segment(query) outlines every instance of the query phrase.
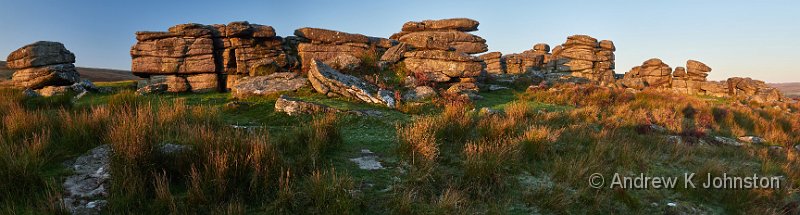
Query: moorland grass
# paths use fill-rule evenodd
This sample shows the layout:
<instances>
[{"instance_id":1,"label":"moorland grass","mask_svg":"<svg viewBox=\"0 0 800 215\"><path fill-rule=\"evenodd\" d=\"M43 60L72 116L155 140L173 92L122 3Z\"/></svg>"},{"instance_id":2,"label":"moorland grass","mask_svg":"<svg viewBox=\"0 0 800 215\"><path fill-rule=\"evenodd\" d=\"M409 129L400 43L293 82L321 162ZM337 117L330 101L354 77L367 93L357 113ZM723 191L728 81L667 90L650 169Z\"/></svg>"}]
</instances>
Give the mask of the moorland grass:
<instances>
[{"instance_id":1,"label":"moorland grass","mask_svg":"<svg viewBox=\"0 0 800 215\"><path fill-rule=\"evenodd\" d=\"M782 213L799 199L789 188L800 185L800 162L792 146L800 143L800 119L797 104L782 108L727 99L712 99L651 90L635 94L608 88L577 85L554 86L554 90L481 92L488 99L474 103L439 99L426 108L403 112L316 95L304 90L290 94L345 110L376 109L385 113L380 117L333 114L292 117L274 111L275 97L243 99L247 108L227 109L224 104L235 99L224 93L136 96L128 84L114 84L114 93L90 95L73 103L69 97L25 98L16 90L0 90L0 180L0 205L2 213L56 214L65 212L58 205L63 178L71 173L61 164L101 144L110 144L114 152L111 165L112 178L107 214L147 213L196 214L396 213L401 214L527 213L679 213L683 212L730 213ZM741 175L784 175L786 189L764 190L645 189L595 189L588 186L587 179L592 173L634 175L640 173L681 177L686 172ZM373 150L387 170L362 171L347 159L358 155L361 149ZM713 136L735 137L752 134L769 140L767 144L732 147L714 144ZM189 150L166 154L159 149L165 144L185 145ZM685 144L669 143L667 136L679 136ZM783 151L770 149L768 145L784 146ZM496 112L479 111L484 107L494 108ZM653 130L651 125L662 126L664 130ZM246 130L229 125L247 125ZM677 201L678 208L665 205Z\"/></svg>"}]
</instances>

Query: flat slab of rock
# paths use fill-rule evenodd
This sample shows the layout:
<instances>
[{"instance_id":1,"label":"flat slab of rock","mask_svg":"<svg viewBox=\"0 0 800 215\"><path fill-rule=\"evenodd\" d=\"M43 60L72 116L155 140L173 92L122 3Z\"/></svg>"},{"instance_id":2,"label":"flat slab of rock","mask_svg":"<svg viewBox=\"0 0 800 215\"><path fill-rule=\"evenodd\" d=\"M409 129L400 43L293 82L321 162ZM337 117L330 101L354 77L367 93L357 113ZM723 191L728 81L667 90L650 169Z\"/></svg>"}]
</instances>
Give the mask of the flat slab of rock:
<instances>
[{"instance_id":1,"label":"flat slab of rock","mask_svg":"<svg viewBox=\"0 0 800 215\"><path fill-rule=\"evenodd\" d=\"M467 32L472 31L478 30L479 23L478 21L466 18L449 18L451 19L431 20L426 20L418 22L413 21L405 23L402 28L402 31L407 31L411 32L418 31L441 30L454 30Z\"/></svg>"},{"instance_id":2,"label":"flat slab of rock","mask_svg":"<svg viewBox=\"0 0 800 215\"><path fill-rule=\"evenodd\" d=\"M363 43L365 44L371 42L367 36L359 34L354 34L331 30L326 29L314 28L310 28L306 27L295 30L294 34L297 36L310 39L311 40L320 41L326 43L342 44L345 43Z\"/></svg>"},{"instance_id":3,"label":"flat slab of rock","mask_svg":"<svg viewBox=\"0 0 800 215\"><path fill-rule=\"evenodd\" d=\"M361 157L354 158L350 159L350 160L358 165L359 169L366 170L377 170L384 169L384 168L378 160L378 156L374 154L374 153L367 149L362 149L361 152Z\"/></svg>"},{"instance_id":4,"label":"flat slab of rock","mask_svg":"<svg viewBox=\"0 0 800 215\"><path fill-rule=\"evenodd\" d=\"M309 80L315 90L330 97L345 97L355 99L369 103L380 104L393 108L395 104L392 91L378 90L376 86L370 84L354 76L343 74L339 72L318 60L313 60L308 74Z\"/></svg>"},{"instance_id":5,"label":"flat slab of rock","mask_svg":"<svg viewBox=\"0 0 800 215\"><path fill-rule=\"evenodd\" d=\"M67 177L63 184L65 192L63 200L66 207L73 214L99 214L107 203L104 199L108 196L109 182L111 175L109 164L112 151L110 145L102 145L91 150L86 154L77 158L73 163L69 165L75 174Z\"/></svg>"},{"instance_id":6,"label":"flat slab of rock","mask_svg":"<svg viewBox=\"0 0 800 215\"><path fill-rule=\"evenodd\" d=\"M275 104L275 111L285 113L292 116L303 114L315 114L319 113L340 112L338 109L335 109L325 105L307 101L305 101L295 98L293 98L283 95L282 94Z\"/></svg>"},{"instance_id":7,"label":"flat slab of rock","mask_svg":"<svg viewBox=\"0 0 800 215\"><path fill-rule=\"evenodd\" d=\"M294 91L308 85L308 79L304 78L297 73L287 72L275 73L265 76L249 77L239 79L237 84L231 88L232 94L235 97L239 98L251 96L261 96L270 95L281 92L290 91Z\"/></svg>"}]
</instances>

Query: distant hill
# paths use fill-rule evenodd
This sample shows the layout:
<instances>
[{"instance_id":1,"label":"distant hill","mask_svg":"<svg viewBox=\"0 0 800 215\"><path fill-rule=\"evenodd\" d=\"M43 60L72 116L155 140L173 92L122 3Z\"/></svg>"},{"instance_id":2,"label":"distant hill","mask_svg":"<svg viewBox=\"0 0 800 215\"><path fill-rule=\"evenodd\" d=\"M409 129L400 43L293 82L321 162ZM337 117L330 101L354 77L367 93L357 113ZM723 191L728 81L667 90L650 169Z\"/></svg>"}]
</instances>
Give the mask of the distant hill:
<instances>
[{"instance_id":1,"label":"distant hill","mask_svg":"<svg viewBox=\"0 0 800 215\"><path fill-rule=\"evenodd\" d=\"M781 91L785 96L795 98L800 98L800 82L797 82L793 83L773 83L767 84Z\"/></svg>"},{"instance_id":2,"label":"distant hill","mask_svg":"<svg viewBox=\"0 0 800 215\"><path fill-rule=\"evenodd\" d=\"M105 82L116 81L133 80L137 80L141 78L134 76L130 71L107 69L78 67L77 69L82 78L90 80L94 82ZM14 70L6 68L6 61L0 61L0 80L10 79L11 75L13 74Z\"/></svg>"}]
</instances>

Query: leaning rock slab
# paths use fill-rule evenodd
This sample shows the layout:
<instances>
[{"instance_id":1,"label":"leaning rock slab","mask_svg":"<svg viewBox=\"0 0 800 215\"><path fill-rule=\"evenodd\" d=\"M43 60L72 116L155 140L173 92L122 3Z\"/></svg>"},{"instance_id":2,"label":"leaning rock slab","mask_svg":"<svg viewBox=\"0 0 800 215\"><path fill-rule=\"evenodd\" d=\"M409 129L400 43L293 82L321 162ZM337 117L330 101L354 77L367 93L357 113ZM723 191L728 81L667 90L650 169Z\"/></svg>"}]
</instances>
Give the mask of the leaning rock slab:
<instances>
[{"instance_id":1,"label":"leaning rock slab","mask_svg":"<svg viewBox=\"0 0 800 215\"><path fill-rule=\"evenodd\" d=\"M289 72L283 72L281 73L275 73L265 76L249 77L239 80L237 84L231 88L232 94L234 97L241 98L251 96L264 96L286 91L294 91L300 89L308 84L308 80L295 73Z\"/></svg>"},{"instance_id":2,"label":"leaning rock slab","mask_svg":"<svg viewBox=\"0 0 800 215\"><path fill-rule=\"evenodd\" d=\"M314 60L311 64L311 68L308 74L309 80L315 90L330 97L345 97L360 100L369 103L381 104L393 108L395 104L394 97L390 96L391 92L384 90L378 90L377 87L362 80L356 77L344 74L339 72L318 60Z\"/></svg>"}]
</instances>

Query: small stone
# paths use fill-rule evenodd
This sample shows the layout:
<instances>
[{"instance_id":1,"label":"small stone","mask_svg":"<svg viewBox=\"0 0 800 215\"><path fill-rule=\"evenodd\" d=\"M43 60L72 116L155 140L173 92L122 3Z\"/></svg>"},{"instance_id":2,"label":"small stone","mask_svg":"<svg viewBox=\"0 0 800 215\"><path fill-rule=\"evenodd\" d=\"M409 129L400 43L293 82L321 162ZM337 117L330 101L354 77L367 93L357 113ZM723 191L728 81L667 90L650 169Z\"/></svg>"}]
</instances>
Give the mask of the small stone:
<instances>
[{"instance_id":1,"label":"small stone","mask_svg":"<svg viewBox=\"0 0 800 215\"><path fill-rule=\"evenodd\" d=\"M337 109L335 109L328 106L312 102L304 101L299 99L293 98L283 95L281 95L275 104L275 111L285 113L291 116L302 114L308 114L325 113L334 112L332 113L341 112Z\"/></svg>"},{"instance_id":2,"label":"small stone","mask_svg":"<svg viewBox=\"0 0 800 215\"><path fill-rule=\"evenodd\" d=\"M715 136L714 139L715 142L726 145L739 147L744 146L744 144L734 139L725 137L717 136Z\"/></svg>"},{"instance_id":3,"label":"small stone","mask_svg":"<svg viewBox=\"0 0 800 215\"><path fill-rule=\"evenodd\" d=\"M738 140L746 143L759 144L767 143L766 142L766 140L760 137L754 136L741 136L743 137L739 137Z\"/></svg>"}]
</instances>

